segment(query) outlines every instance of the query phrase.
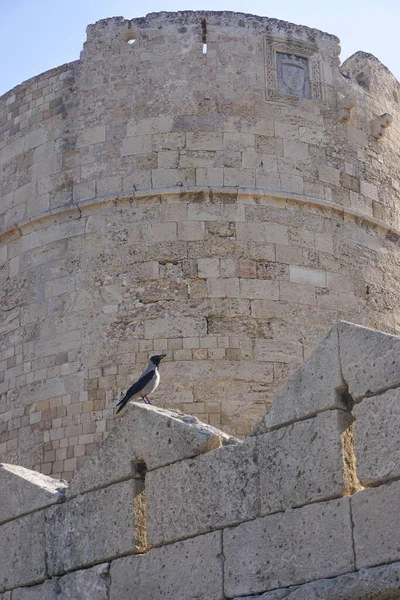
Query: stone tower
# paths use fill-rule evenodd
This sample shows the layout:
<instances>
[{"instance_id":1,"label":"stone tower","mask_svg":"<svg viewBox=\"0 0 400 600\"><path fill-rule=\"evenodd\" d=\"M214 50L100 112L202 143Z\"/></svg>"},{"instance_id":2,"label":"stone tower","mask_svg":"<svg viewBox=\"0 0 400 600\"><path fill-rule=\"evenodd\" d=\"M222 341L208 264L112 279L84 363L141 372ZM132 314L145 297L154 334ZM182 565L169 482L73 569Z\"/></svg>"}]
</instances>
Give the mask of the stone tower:
<instances>
[{"instance_id":1,"label":"stone tower","mask_svg":"<svg viewBox=\"0 0 400 600\"><path fill-rule=\"evenodd\" d=\"M117 16L89 26L81 58L26 81L0 98L1 264L0 459L69 479L113 427L115 399L137 378L150 354L164 352L168 355L161 367L162 384L153 398L158 405L181 409L238 436L248 434L292 369L300 365L338 317L392 333L400 332L398 228L400 224L398 82L376 58L360 51L340 66L338 38L320 31L267 18L227 12L156 13L129 21Z\"/></svg>"}]
</instances>

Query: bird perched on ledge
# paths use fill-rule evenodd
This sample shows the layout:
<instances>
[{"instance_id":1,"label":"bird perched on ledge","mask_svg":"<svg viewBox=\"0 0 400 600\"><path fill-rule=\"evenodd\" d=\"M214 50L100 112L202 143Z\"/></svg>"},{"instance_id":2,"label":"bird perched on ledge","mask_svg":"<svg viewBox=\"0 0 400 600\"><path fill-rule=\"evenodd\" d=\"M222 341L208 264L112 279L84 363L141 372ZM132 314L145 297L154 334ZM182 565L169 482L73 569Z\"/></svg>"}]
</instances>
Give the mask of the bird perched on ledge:
<instances>
[{"instance_id":1,"label":"bird perched on ledge","mask_svg":"<svg viewBox=\"0 0 400 600\"><path fill-rule=\"evenodd\" d=\"M160 381L160 377L158 369L161 360L166 357L165 353L160 355L156 355L151 357L146 368L140 377L127 391L124 397L116 404L116 415L123 409L130 399L134 399L135 397L139 396L150 405L151 403L147 396L156 390Z\"/></svg>"}]
</instances>

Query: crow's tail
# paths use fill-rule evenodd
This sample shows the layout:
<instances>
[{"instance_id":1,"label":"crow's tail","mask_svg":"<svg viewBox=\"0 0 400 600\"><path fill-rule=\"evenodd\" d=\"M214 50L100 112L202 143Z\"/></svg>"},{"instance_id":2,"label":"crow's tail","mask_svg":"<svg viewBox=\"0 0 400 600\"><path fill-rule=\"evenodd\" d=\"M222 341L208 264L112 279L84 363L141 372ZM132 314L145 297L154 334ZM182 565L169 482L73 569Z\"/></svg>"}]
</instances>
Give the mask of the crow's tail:
<instances>
[{"instance_id":1,"label":"crow's tail","mask_svg":"<svg viewBox=\"0 0 400 600\"><path fill-rule=\"evenodd\" d=\"M124 408L127 403L129 399L126 395L117 403L116 408L116 414L117 414Z\"/></svg>"}]
</instances>

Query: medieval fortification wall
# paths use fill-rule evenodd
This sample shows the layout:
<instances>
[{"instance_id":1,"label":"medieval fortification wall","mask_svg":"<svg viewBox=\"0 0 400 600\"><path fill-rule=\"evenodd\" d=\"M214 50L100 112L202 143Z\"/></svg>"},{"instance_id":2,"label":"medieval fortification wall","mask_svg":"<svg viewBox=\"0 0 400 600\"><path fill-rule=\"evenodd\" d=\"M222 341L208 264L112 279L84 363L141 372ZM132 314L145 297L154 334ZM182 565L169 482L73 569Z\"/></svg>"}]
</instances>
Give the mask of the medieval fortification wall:
<instances>
[{"instance_id":1,"label":"medieval fortification wall","mask_svg":"<svg viewBox=\"0 0 400 600\"><path fill-rule=\"evenodd\" d=\"M80 60L49 71L18 86L0 99L1 266L0 459L69 479L105 437L113 424L114 399L138 376L150 353L167 352L167 360L161 365L162 385L154 396L157 405L181 409L233 435L245 436L265 413L272 397L295 366L300 365L338 317L393 333L400 330L398 229L400 225L398 82L373 56L359 52L339 67L339 41L333 35L271 19L233 13L184 12L154 14L130 21L118 17L91 24Z\"/></svg>"}]
</instances>

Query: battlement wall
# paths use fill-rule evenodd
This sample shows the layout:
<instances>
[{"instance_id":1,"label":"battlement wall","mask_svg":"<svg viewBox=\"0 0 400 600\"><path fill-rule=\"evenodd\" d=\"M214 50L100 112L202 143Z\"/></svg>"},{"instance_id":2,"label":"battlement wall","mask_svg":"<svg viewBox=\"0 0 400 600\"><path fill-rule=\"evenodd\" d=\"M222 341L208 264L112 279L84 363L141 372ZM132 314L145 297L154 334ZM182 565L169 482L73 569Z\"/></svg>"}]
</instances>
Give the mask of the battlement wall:
<instances>
[{"instance_id":1,"label":"battlement wall","mask_svg":"<svg viewBox=\"0 0 400 600\"><path fill-rule=\"evenodd\" d=\"M133 597L170 600L284 599L357 600L396 600L399 592L400 559L397 519L399 508L399 432L400 338L340 322L318 346L310 358L290 377L253 435L242 442L188 415L132 402L121 420L68 486L18 466L0 465L0 600L95 598L99 600L127 600Z\"/></svg>"},{"instance_id":2,"label":"battlement wall","mask_svg":"<svg viewBox=\"0 0 400 600\"><path fill-rule=\"evenodd\" d=\"M80 60L31 79L0 98L1 246L0 449L2 459L70 480L112 428L114 400L138 377L150 353L165 351L167 358L161 367L162 387L153 397L156 403L190 412L236 436L248 434L290 372L302 362L339 316L393 333L399 332L398 228L399 224L398 143L398 82L375 58L358 52L339 68L339 43L333 35L275 20L234 13L187 12L154 14L130 21L117 17L91 25Z\"/></svg>"}]
</instances>

